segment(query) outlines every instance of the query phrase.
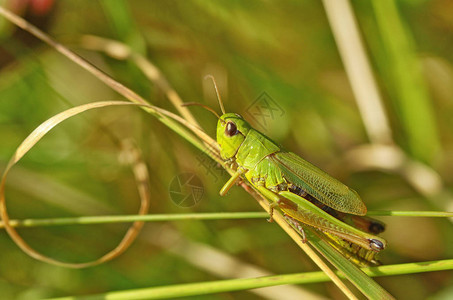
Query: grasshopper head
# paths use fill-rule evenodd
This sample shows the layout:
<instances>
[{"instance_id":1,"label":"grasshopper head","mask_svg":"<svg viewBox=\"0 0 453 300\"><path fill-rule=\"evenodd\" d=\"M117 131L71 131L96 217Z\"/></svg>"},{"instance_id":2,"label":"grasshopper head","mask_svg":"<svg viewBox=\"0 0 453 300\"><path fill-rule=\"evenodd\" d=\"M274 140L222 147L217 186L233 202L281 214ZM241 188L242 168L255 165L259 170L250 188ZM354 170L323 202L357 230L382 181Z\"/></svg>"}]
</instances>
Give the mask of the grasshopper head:
<instances>
[{"instance_id":1,"label":"grasshopper head","mask_svg":"<svg viewBox=\"0 0 453 300\"><path fill-rule=\"evenodd\" d=\"M250 124L243 119L240 115L233 113L226 113L220 117L217 126L217 141L220 146L220 152L222 159L226 160L235 156L239 148L245 139L248 133L251 128Z\"/></svg>"}]
</instances>

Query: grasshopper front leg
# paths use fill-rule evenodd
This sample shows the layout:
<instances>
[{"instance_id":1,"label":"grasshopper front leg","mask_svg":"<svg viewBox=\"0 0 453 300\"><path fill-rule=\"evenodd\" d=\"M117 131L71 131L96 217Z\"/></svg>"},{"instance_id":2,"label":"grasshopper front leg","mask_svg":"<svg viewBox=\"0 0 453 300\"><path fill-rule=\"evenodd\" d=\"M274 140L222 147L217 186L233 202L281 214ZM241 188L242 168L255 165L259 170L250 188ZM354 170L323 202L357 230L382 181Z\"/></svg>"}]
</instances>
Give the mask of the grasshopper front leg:
<instances>
[{"instance_id":1,"label":"grasshopper front leg","mask_svg":"<svg viewBox=\"0 0 453 300\"><path fill-rule=\"evenodd\" d=\"M273 222L273 214L275 207L278 207L278 203L274 202L273 202L269 204L269 215L270 215L269 219L266 220L270 223Z\"/></svg>"},{"instance_id":2,"label":"grasshopper front leg","mask_svg":"<svg viewBox=\"0 0 453 300\"><path fill-rule=\"evenodd\" d=\"M231 177L225 184L222 188L219 193L222 196L224 196L229 190L240 178L240 176L246 172L246 170L239 168L235 174L231 176Z\"/></svg>"}]
</instances>

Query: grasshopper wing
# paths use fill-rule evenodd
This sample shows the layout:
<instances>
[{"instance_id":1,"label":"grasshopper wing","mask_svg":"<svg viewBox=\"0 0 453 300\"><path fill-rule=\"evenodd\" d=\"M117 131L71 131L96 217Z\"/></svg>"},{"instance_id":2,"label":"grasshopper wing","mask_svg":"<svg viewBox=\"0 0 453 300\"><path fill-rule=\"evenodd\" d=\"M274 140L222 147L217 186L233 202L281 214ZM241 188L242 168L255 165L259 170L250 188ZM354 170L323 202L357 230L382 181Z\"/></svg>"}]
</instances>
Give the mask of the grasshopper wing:
<instances>
[{"instance_id":1,"label":"grasshopper wing","mask_svg":"<svg viewBox=\"0 0 453 300\"><path fill-rule=\"evenodd\" d=\"M280 167L284 176L288 181L302 189L322 203L338 211L356 215L366 215L367 209L360 197L356 192L318 168L291 152L287 152L281 151L270 156Z\"/></svg>"}]
</instances>

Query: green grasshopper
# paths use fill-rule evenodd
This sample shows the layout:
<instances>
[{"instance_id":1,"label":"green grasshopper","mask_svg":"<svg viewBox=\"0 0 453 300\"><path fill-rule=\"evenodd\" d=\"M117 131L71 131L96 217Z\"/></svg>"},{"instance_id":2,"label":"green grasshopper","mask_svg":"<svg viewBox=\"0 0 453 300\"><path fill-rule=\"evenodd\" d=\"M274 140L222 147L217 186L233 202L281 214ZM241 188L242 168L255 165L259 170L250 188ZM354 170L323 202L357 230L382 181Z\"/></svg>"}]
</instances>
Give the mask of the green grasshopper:
<instances>
[{"instance_id":1,"label":"green grasshopper","mask_svg":"<svg viewBox=\"0 0 453 300\"><path fill-rule=\"evenodd\" d=\"M225 195L232 186L240 180L246 180L261 194L271 201L271 220L273 208L277 207L283 211L291 225L298 229L305 241L304 232L298 221L314 228L323 233L325 238L338 250L353 261L361 265L372 264L379 264L374 255L386 247L386 241L374 235L384 231L384 225L378 221L365 217L367 209L357 192L353 190L321 170L293 153L285 150L269 138L255 129L237 113L225 113L221 100L218 94L219 102L223 115L219 116L212 109L208 109L218 117L216 135L221 157L237 171L226 183L220 191L220 195Z\"/></svg>"}]
</instances>

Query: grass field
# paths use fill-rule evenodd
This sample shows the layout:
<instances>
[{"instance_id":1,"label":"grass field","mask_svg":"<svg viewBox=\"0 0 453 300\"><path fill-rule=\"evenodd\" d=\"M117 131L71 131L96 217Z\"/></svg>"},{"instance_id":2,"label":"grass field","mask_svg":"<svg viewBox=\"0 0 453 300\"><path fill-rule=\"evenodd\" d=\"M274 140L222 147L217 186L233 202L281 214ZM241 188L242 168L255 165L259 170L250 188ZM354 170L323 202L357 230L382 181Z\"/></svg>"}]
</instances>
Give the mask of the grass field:
<instances>
[{"instance_id":1,"label":"grass field","mask_svg":"<svg viewBox=\"0 0 453 300\"><path fill-rule=\"evenodd\" d=\"M48 1L50 6L33 6L34 0L21 9L11 0L0 4L11 8L51 36L156 106L178 113L168 99L168 83L184 102L199 102L219 110L212 82L203 78L208 74L214 75L227 111L240 113L262 132L354 189L360 194L370 211L453 211L453 5L447 0L393 1L389 0L359 1L337 1L330 0L318 1ZM262 215L252 218L200 220L170 220L172 215L191 213L244 212L262 212L255 200L240 187L233 187L226 197L217 194L230 176L204 153L138 107L115 106L92 110L61 123L40 141L10 172L6 185L8 211L11 219L32 219L136 214L140 203L134 176L118 149L118 144L127 141L138 149L150 173L151 199L149 214L168 214L164 221L147 223L127 252L109 262L87 269L69 269L40 262L24 254L4 231L0 231L0 294L7 299L30 299L89 295L179 284L318 271L316 266L275 223L268 223ZM66 109L91 102L125 99L101 81L48 46L0 17L0 165L3 172L20 143L42 122ZM384 265L453 259L453 226L449 218L385 216L377 217L388 225L383 235L390 245L379 256ZM98 258L119 243L130 223L73 224L20 228L19 233L35 249L54 258L69 262L84 262ZM376 281L397 299L452 299L453 270L422 273L424 265L418 269L405 275L377 277ZM309 284L227 292L192 296L197 299L344 299L345 295L332 284L315 280ZM198 107L190 107L191 112L208 135L214 138L217 121L212 114ZM143 72L145 56L153 64L163 77L150 81ZM127 46L134 55L128 58L122 46L108 44L99 38L117 41ZM180 191L181 183L189 180L197 189L185 186ZM141 297L138 292L122 298Z\"/></svg>"}]
</instances>

